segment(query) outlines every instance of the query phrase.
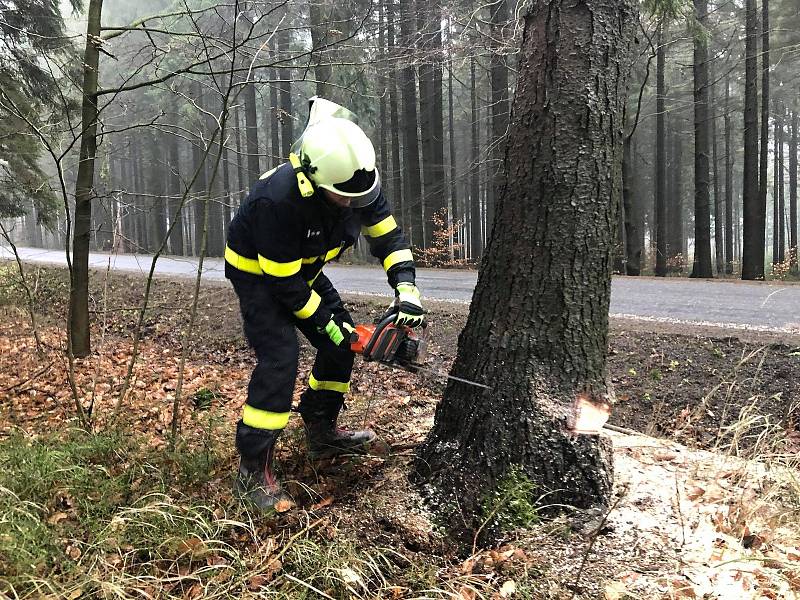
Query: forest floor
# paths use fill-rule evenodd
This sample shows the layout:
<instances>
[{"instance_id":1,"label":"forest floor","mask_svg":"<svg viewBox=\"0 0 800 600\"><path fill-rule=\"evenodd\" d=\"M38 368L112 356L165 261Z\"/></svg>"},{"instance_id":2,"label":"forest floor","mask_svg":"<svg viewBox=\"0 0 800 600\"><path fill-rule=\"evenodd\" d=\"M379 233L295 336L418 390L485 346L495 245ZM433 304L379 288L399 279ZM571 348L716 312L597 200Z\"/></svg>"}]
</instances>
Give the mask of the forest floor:
<instances>
[{"instance_id":1,"label":"forest floor","mask_svg":"<svg viewBox=\"0 0 800 600\"><path fill-rule=\"evenodd\" d=\"M277 451L281 475L298 506L273 517L256 516L233 500L230 487L236 460L231 434L244 400L253 358L244 341L235 296L226 283L203 286L197 321L188 336L178 446L171 448L170 429L182 344L193 293L193 282L155 280L133 381L115 422L112 417L132 350L131 338L144 288L141 277L92 273L93 355L75 363L76 390L85 409L91 406L92 434L79 429L68 379L63 326L68 287L64 269L31 270L43 354L37 354L21 288L10 264L0 266L0 598L168 597L405 598L607 598L800 598L800 483L797 458L800 447L800 339L753 332L700 329L632 321L611 321L608 370L618 398L612 414L616 485L613 508L604 520L590 514L566 514L509 532L497 547L460 554L450 547L408 479L415 448L430 428L441 385L377 365L357 363L344 423L372 426L383 439L372 455L311 464L305 457L301 421L294 415ZM447 370L468 310L462 305L430 302L431 367ZM369 321L385 305L362 295L345 298L357 321ZM304 344L296 396L301 392L313 355Z\"/></svg>"}]
</instances>

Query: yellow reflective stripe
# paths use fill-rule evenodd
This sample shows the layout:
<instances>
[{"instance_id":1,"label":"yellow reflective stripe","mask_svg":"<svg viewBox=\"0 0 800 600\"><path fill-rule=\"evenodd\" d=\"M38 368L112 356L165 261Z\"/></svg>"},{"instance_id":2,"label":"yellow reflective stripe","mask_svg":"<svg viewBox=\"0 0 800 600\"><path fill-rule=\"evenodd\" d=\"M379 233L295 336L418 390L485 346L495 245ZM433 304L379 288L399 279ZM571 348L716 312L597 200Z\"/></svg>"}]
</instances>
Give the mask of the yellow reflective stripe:
<instances>
[{"instance_id":1,"label":"yellow reflective stripe","mask_svg":"<svg viewBox=\"0 0 800 600\"><path fill-rule=\"evenodd\" d=\"M319 256L315 256L313 257L305 258L301 259L303 264L312 264L320 259L320 257Z\"/></svg>"},{"instance_id":2,"label":"yellow reflective stripe","mask_svg":"<svg viewBox=\"0 0 800 600\"><path fill-rule=\"evenodd\" d=\"M327 262L333 259L337 256L338 256L342 249L342 245L338 247L330 250L326 253L324 257L324 261Z\"/></svg>"},{"instance_id":3,"label":"yellow reflective stripe","mask_svg":"<svg viewBox=\"0 0 800 600\"><path fill-rule=\"evenodd\" d=\"M309 378L309 385L311 389L316 391L323 390L333 391L343 393L348 393L350 389L350 382L345 383L332 381L320 381L316 379L312 373Z\"/></svg>"},{"instance_id":4,"label":"yellow reflective stripe","mask_svg":"<svg viewBox=\"0 0 800 600\"><path fill-rule=\"evenodd\" d=\"M402 250L398 250L391 253L383 260L383 268L387 272L390 268L399 263L409 261L413 261L413 255L411 249L406 249Z\"/></svg>"},{"instance_id":5,"label":"yellow reflective stripe","mask_svg":"<svg viewBox=\"0 0 800 600\"><path fill-rule=\"evenodd\" d=\"M259 255L258 262L263 272L270 275L278 277L289 277L299 272L301 267L302 261L298 259L294 261L282 263L271 260Z\"/></svg>"},{"instance_id":6,"label":"yellow reflective stripe","mask_svg":"<svg viewBox=\"0 0 800 600\"><path fill-rule=\"evenodd\" d=\"M316 311L320 305L321 301L321 298L317 292L311 289L311 291L309 299L303 307L293 313L300 319L306 319L312 316Z\"/></svg>"},{"instance_id":7,"label":"yellow reflective stripe","mask_svg":"<svg viewBox=\"0 0 800 600\"><path fill-rule=\"evenodd\" d=\"M224 255L225 261L235 268L242 271L257 275L263 275L262 269L257 259L252 259L244 257L235 252L227 246L226 246Z\"/></svg>"},{"instance_id":8,"label":"yellow reflective stripe","mask_svg":"<svg viewBox=\"0 0 800 600\"><path fill-rule=\"evenodd\" d=\"M311 287L322 272L321 269L312 279L306 281L310 288Z\"/></svg>"},{"instance_id":9,"label":"yellow reflective stripe","mask_svg":"<svg viewBox=\"0 0 800 600\"><path fill-rule=\"evenodd\" d=\"M369 237L376 238L384 235L392 231L397 228L397 224L393 216L391 215L376 224L369 226L362 226L361 230L363 234Z\"/></svg>"},{"instance_id":10,"label":"yellow reflective stripe","mask_svg":"<svg viewBox=\"0 0 800 600\"><path fill-rule=\"evenodd\" d=\"M246 425L259 429L275 430L285 428L288 422L290 414L289 412L280 413L272 412L255 408L249 405L245 404L242 415L242 422Z\"/></svg>"},{"instance_id":11,"label":"yellow reflective stripe","mask_svg":"<svg viewBox=\"0 0 800 600\"><path fill-rule=\"evenodd\" d=\"M266 172L259 177L260 181L266 179L276 172L279 167L276 167Z\"/></svg>"}]
</instances>

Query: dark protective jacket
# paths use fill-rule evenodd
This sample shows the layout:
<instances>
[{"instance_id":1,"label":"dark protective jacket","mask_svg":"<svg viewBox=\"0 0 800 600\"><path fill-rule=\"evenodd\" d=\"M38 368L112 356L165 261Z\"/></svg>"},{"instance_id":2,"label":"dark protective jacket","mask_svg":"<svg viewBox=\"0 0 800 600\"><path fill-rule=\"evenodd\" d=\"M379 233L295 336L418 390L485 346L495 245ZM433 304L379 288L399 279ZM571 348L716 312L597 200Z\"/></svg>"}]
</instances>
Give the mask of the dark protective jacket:
<instances>
[{"instance_id":1,"label":"dark protective jacket","mask_svg":"<svg viewBox=\"0 0 800 600\"><path fill-rule=\"evenodd\" d=\"M302 197L292 165L287 163L267 173L254 185L229 226L225 258L225 273L227 278L262 279L271 289L273 297L301 319L309 319L321 326L327 323L331 316L314 285L325 264L339 257L343 251L356 243L360 233L364 233L373 255L381 261L393 289L400 282L415 282L414 260L409 245L391 213L389 203L382 194L369 206L359 209L335 207L324 199L320 190L310 197Z\"/></svg>"}]
</instances>

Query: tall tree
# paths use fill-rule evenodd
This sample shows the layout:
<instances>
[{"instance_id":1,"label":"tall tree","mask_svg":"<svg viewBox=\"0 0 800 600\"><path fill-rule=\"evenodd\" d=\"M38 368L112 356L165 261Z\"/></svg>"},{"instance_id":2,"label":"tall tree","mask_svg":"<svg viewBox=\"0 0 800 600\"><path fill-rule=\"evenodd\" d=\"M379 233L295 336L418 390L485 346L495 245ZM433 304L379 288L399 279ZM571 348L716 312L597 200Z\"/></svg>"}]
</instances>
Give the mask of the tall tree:
<instances>
[{"instance_id":1,"label":"tall tree","mask_svg":"<svg viewBox=\"0 0 800 600\"><path fill-rule=\"evenodd\" d=\"M432 245L434 216L446 212L444 159L443 96L441 6L437 0L417 3L418 29L418 45L421 62L419 69L419 112L422 135L422 152L424 205L424 244L426 248Z\"/></svg>"},{"instance_id":2,"label":"tall tree","mask_svg":"<svg viewBox=\"0 0 800 600\"><path fill-rule=\"evenodd\" d=\"M667 234L666 185L666 162L665 91L665 25L662 19L658 27L657 39L656 88L656 138L655 161L655 207L654 211L655 223L655 248L656 252L655 275L663 277L667 272Z\"/></svg>"},{"instance_id":3,"label":"tall tree","mask_svg":"<svg viewBox=\"0 0 800 600\"><path fill-rule=\"evenodd\" d=\"M708 7L707 0L694 0L695 17L703 30L694 36L693 55L694 105L694 174L695 244L692 277L709 278L713 276L711 254L710 224L709 163L709 127L708 46L704 31L707 25Z\"/></svg>"},{"instance_id":4,"label":"tall tree","mask_svg":"<svg viewBox=\"0 0 800 600\"><path fill-rule=\"evenodd\" d=\"M478 110L476 70L476 60L474 56L470 58L470 85L471 131L470 200L470 236L471 258L476 261L480 257L483 250L483 244L481 232L480 203L480 134Z\"/></svg>"},{"instance_id":5,"label":"tall tree","mask_svg":"<svg viewBox=\"0 0 800 600\"><path fill-rule=\"evenodd\" d=\"M733 152L731 136L730 99L730 81L729 74L726 74L725 83L724 122L725 150L725 255L726 261L725 274L733 274L733 262L737 260L734 249L733 206Z\"/></svg>"},{"instance_id":6,"label":"tall tree","mask_svg":"<svg viewBox=\"0 0 800 600\"><path fill-rule=\"evenodd\" d=\"M494 206L502 184L502 158L504 151L503 141L508 126L510 109L508 88L509 84L508 69L505 59L505 39L504 31L508 24L509 18L509 9L508 0L497 0L489 5L492 40L492 50L490 60L491 124L490 154L491 178L486 210L486 221L489 225L493 222Z\"/></svg>"},{"instance_id":7,"label":"tall tree","mask_svg":"<svg viewBox=\"0 0 800 600\"><path fill-rule=\"evenodd\" d=\"M473 532L482 524L481 502L508 475L523 473L548 505L586 506L609 503L612 479L611 444L599 436L574 436L565 430L564 416L578 397L601 404L607 403L606 350L616 200L620 191L619 165L622 149L623 107L626 97L627 58L636 17L632 3L625 0L533 0L525 14L518 82L506 154L510 174L498 203L492 235L487 244L466 327L461 335L453 373L488 383L493 388L489 395L459 383L450 383L437 409L434 426L418 455L417 471L443 512L445 522L457 532Z\"/></svg>"},{"instance_id":8,"label":"tall tree","mask_svg":"<svg viewBox=\"0 0 800 600\"><path fill-rule=\"evenodd\" d=\"M248 175L251 181L257 179L262 171L260 166L258 125L256 96L254 83L249 83L244 86L243 94L245 121L245 133L247 157Z\"/></svg>"},{"instance_id":9,"label":"tall tree","mask_svg":"<svg viewBox=\"0 0 800 600\"><path fill-rule=\"evenodd\" d=\"M718 146L716 101L714 94L715 87L712 82L709 89L711 129L712 161L712 173L714 204L714 230L715 262L716 272L719 276L724 274L724 209L723 200L720 189Z\"/></svg>"},{"instance_id":10,"label":"tall tree","mask_svg":"<svg viewBox=\"0 0 800 600\"><path fill-rule=\"evenodd\" d=\"M785 261L786 231L785 206L784 183L784 170L785 166L784 155L784 111L782 105L778 112L776 126L776 137L775 141L778 160L776 175L778 195L777 194L778 216L778 260L781 264Z\"/></svg>"},{"instance_id":11,"label":"tall tree","mask_svg":"<svg viewBox=\"0 0 800 600\"><path fill-rule=\"evenodd\" d=\"M745 0L746 24L745 47L744 143L743 174L742 178L743 214L742 279L747 280L764 279L765 234L765 218L766 204L760 200L759 175L757 68L757 49L758 23L756 5L756 0ZM766 146L762 146L763 171L766 172ZM763 185L767 186L765 175ZM766 134L761 135L766 138Z\"/></svg>"},{"instance_id":12,"label":"tall tree","mask_svg":"<svg viewBox=\"0 0 800 600\"><path fill-rule=\"evenodd\" d=\"M82 131L80 145L78 170L75 185L75 202L72 262L70 272L69 343L72 354L77 357L86 357L90 351L90 338L88 296L88 265L91 222L91 204L94 193L94 172L97 144L97 118L98 114L97 95L98 86L100 33L103 0L90 0L89 4L83 65L81 127Z\"/></svg>"},{"instance_id":13,"label":"tall tree","mask_svg":"<svg viewBox=\"0 0 800 600\"><path fill-rule=\"evenodd\" d=\"M797 191L798 180L797 176L798 166L797 156L798 150L798 116L795 102L795 106L791 112L791 128L789 150L789 248L791 264L791 269L796 274L798 270L798 242L797 238L798 230L798 220Z\"/></svg>"},{"instance_id":14,"label":"tall tree","mask_svg":"<svg viewBox=\"0 0 800 600\"><path fill-rule=\"evenodd\" d=\"M403 121L403 149L404 153L403 168L403 187L407 205L407 225L412 245L419 246L423 245L422 230L422 188L420 178L420 165L416 83L414 69L412 64L413 56L404 56L400 74ZM414 9L414 0L400 0L400 14L401 46L409 50L413 49L415 28Z\"/></svg>"}]
</instances>

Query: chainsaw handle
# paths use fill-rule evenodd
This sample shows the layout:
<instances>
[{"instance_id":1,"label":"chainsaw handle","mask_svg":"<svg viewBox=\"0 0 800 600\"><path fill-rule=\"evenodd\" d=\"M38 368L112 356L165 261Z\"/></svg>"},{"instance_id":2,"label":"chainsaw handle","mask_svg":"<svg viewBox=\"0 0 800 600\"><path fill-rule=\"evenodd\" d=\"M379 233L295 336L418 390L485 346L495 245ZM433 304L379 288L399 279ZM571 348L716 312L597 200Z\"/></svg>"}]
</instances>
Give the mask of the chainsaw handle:
<instances>
[{"instance_id":1,"label":"chainsaw handle","mask_svg":"<svg viewBox=\"0 0 800 600\"><path fill-rule=\"evenodd\" d=\"M375 329L364 349L363 355L366 360L372 360L372 353L376 344L384 330L389 326L395 322L396 311L385 313L376 324Z\"/></svg>"}]
</instances>

